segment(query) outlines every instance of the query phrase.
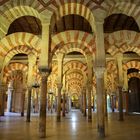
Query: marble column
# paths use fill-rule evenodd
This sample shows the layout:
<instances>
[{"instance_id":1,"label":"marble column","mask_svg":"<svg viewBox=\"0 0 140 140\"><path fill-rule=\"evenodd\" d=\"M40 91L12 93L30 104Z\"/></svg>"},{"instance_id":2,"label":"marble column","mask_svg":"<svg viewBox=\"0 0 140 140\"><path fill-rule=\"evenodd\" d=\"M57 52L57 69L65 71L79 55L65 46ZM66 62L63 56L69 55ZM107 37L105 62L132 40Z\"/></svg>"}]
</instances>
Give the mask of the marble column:
<instances>
[{"instance_id":1,"label":"marble column","mask_svg":"<svg viewBox=\"0 0 140 140\"><path fill-rule=\"evenodd\" d=\"M86 103L87 105L86 96L86 87L84 87L83 90L83 114L86 118L87 115L86 110L86 105L87 107Z\"/></svg>"},{"instance_id":2,"label":"marble column","mask_svg":"<svg viewBox=\"0 0 140 140\"><path fill-rule=\"evenodd\" d=\"M59 53L55 56L57 56L58 64L58 80L57 78L58 86L57 84L58 88L58 104L57 108L58 106L57 111L57 121L59 122L61 119L61 95L63 83L63 79L62 81L63 77L62 79L63 75L63 63L64 53Z\"/></svg>"},{"instance_id":3,"label":"marble column","mask_svg":"<svg viewBox=\"0 0 140 140\"><path fill-rule=\"evenodd\" d=\"M104 39L104 31L103 27L104 21L104 17L100 17L100 15L96 15L98 16L95 16L96 26L96 33L95 31L96 37L96 47L95 62L95 66L96 82L96 86L97 102L97 119L98 133L99 137L105 137L105 127L104 110L104 74L106 62L105 54Z\"/></svg>"},{"instance_id":4,"label":"marble column","mask_svg":"<svg viewBox=\"0 0 140 140\"><path fill-rule=\"evenodd\" d=\"M63 114L62 114L64 118L65 116L65 99L66 101L65 97L65 93L63 93Z\"/></svg>"},{"instance_id":5,"label":"marble column","mask_svg":"<svg viewBox=\"0 0 140 140\"><path fill-rule=\"evenodd\" d=\"M27 116L26 121L29 122L30 122L31 110L31 99L32 87L28 87L28 98L27 111Z\"/></svg>"},{"instance_id":6,"label":"marble column","mask_svg":"<svg viewBox=\"0 0 140 140\"><path fill-rule=\"evenodd\" d=\"M28 98L27 113L27 122L30 122L31 112L31 99L32 89L34 77L33 79L33 72L32 74L33 70L33 66L35 65L36 61L36 57L33 55L28 55L28 66L29 64L28 73L28 78L27 82L28 90Z\"/></svg>"},{"instance_id":7,"label":"marble column","mask_svg":"<svg viewBox=\"0 0 140 140\"><path fill-rule=\"evenodd\" d=\"M122 88L121 86L118 87L119 93L119 121L123 121L124 120L123 117L123 98L122 93L123 95Z\"/></svg>"},{"instance_id":8,"label":"marble column","mask_svg":"<svg viewBox=\"0 0 140 140\"><path fill-rule=\"evenodd\" d=\"M81 99L80 97L81 101L80 100L81 104L80 109L83 114L83 94L81 94Z\"/></svg>"},{"instance_id":9,"label":"marble column","mask_svg":"<svg viewBox=\"0 0 140 140\"><path fill-rule=\"evenodd\" d=\"M39 68L41 75L41 86L40 103L40 107L39 124L39 134L40 138L45 138L46 136L46 102L47 86L47 80L50 73L49 65L50 66L51 66L50 55L49 51L50 49L51 44L50 33L51 33L50 30L50 20L49 22L48 18L42 17L42 22L41 20L42 26L42 38L40 44L41 51L39 61Z\"/></svg>"},{"instance_id":10,"label":"marble column","mask_svg":"<svg viewBox=\"0 0 140 140\"><path fill-rule=\"evenodd\" d=\"M12 99L13 91L13 87L8 87L8 93L7 106L7 111L10 112L11 112L12 108Z\"/></svg>"},{"instance_id":11,"label":"marble column","mask_svg":"<svg viewBox=\"0 0 140 140\"><path fill-rule=\"evenodd\" d=\"M110 99L111 97L111 107L113 113L114 111L114 95L111 95Z\"/></svg>"},{"instance_id":12,"label":"marble column","mask_svg":"<svg viewBox=\"0 0 140 140\"><path fill-rule=\"evenodd\" d=\"M0 83L0 115L3 116L4 116L5 104L5 97L6 85L2 83L1 85Z\"/></svg>"},{"instance_id":13,"label":"marble column","mask_svg":"<svg viewBox=\"0 0 140 140\"><path fill-rule=\"evenodd\" d=\"M106 119L108 117L107 106L107 70L105 70L104 75L104 91L105 89L104 96L104 112Z\"/></svg>"},{"instance_id":14,"label":"marble column","mask_svg":"<svg viewBox=\"0 0 140 140\"><path fill-rule=\"evenodd\" d=\"M88 80L87 78L88 81L87 86L87 90L88 104L88 121L91 122L92 120L92 114L91 101L91 97L92 87L93 73L93 66L92 68L93 64L93 57L89 55L87 57L88 74Z\"/></svg>"},{"instance_id":15,"label":"marble column","mask_svg":"<svg viewBox=\"0 0 140 140\"><path fill-rule=\"evenodd\" d=\"M58 96L57 109L57 120L58 122L61 121L61 94L62 84L61 83L57 85L58 89Z\"/></svg>"},{"instance_id":16,"label":"marble column","mask_svg":"<svg viewBox=\"0 0 140 140\"><path fill-rule=\"evenodd\" d=\"M124 73L124 88L125 102L125 107L126 111L125 114L128 115L128 83L127 70L125 70Z\"/></svg>"},{"instance_id":17,"label":"marble column","mask_svg":"<svg viewBox=\"0 0 140 140\"><path fill-rule=\"evenodd\" d=\"M100 67L96 67L96 72L95 70L96 78L96 85L97 101L97 121L98 131L99 137L104 137L105 135L105 125L104 110L104 92L105 94L104 87L104 68Z\"/></svg>"},{"instance_id":18,"label":"marble column","mask_svg":"<svg viewBox=\"0 0 140 140\"><path fill-rule=\"evenodd\" d=\"M124 85L123 80L123 70L122 66L123 54L119 53L121 54L117 54L116 58L117 62L118 70L118 85L119 99L119 121L123 121L124 120L123 117L123 97L122 93L123 95L122 89L123 91L123 83Z\"/></svg>"},{"instance_id":19,"label":"marble column","mask_svg":"<svg viewBox=\"0 0 140 140\"><path fill-rule=\"evenodd\" d=\"M39 134L40 138L45 138L46 136L46 104L47 100L46 102L47 98L46 99L47 95L47 81L50 71L49 69L43 68L45 69L41 68L38 70L40 70L41 76L41 86L40 101L40 107L39 122Z\"/></svg>"},{"instance_id":20,"label":"marble column","mask_svg":"<svg viewBox=\"0 0 140 140\"><path fill-rule=\"evenodd\" d=\"M24 114L24 109L25 99L25 95L26 89L23 89L22 98L21 102L22 100L21 106L22 104L21 111L21 115L23 118Z\"/></svg>"},{"instance_id":21,"label":"marble column","mask_svg":"<svg viewBox=\"0 0 140 140\"><path fill-rule=\"evenodd\" d=\"M92 84L89 82L88 81L87 88L88 86L87 92L88 90L88 121L91 122L92 120L92 114L91 101L91 96Z\"/></svg>"}]
</instances>

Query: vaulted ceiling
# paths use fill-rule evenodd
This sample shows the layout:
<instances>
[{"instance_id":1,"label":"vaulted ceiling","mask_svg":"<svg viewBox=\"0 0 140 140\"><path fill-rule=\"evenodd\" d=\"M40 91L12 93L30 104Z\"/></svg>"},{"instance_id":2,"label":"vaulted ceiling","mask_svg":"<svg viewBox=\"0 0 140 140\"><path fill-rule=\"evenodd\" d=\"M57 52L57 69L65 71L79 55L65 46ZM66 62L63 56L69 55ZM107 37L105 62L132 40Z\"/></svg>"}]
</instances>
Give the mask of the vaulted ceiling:
<instances>
[{"instance_id":1,"label":"vaulted ceiling","mask_svg":"<svg viewBox=\"0 0 140 140\"><path fill-rule=\"evenodd\" d=\"M140 30L134 18L127 16L123 14L113 14L105 19L104 26L104 32L106 33L110 33L121 30L130 30L138 32L140 32ZM77 30L84 31L90 33L92 33L92 30L90 25L88 21L82 17L77 15L68 15L63 17L55 23L54 30L53 28L52 34L54 34L68 30ZM41 35L42 31L42 28L40 20L34 17L30 16L24 16L17 19L10 25L7 35L16 32L27 32L32 33L36 35Z\"/></svg>"}]
</instances>

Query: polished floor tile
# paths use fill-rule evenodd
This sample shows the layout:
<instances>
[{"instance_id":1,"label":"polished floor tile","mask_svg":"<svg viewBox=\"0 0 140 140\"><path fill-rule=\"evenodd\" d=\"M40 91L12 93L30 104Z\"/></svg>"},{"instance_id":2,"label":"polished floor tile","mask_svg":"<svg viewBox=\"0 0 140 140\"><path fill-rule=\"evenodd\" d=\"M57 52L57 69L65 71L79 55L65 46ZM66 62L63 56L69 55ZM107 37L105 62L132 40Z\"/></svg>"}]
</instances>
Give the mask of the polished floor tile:
<instances>
[{"instance_id":1,"label":"polished floor tile","mask_svg":"<svg viewBox=\"0 0 140 140\"><path fill-rule=\"evenodd\" d=\"M56 120L56 116L54 113L53 115L49 114L47 116L47 125L46 123L47 129L46 131L47 135L46 140L98 140L97 130L96 125L97 127L96 117L96 113L93 113L93 120L91 123L87 121L85 117L84 118L79 110L73 110L68 114L67 114L65 118L63 117L61 122L57 122ZM26 117L21 117L17 114L13 114L8 114L7 113L5 117L0 117L0 140L39 140L38 133L38 115L33 115L31 119L31 122L29 123L26 122ZM106 123L106 136L103 140L139 140L140 138L140 115L131 115L125 116L125 120L122 122L118 121L118 113L109 113L108 118L105 123Z\"/></svg>"}]
</instances>

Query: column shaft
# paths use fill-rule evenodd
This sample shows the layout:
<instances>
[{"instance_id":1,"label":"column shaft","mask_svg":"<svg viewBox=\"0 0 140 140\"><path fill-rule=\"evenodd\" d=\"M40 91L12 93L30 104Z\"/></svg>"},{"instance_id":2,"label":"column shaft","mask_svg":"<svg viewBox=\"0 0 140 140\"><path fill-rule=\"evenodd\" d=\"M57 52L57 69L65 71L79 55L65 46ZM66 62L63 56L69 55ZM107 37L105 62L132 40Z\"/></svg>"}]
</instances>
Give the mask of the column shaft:
<instances>
[{"instance_id":1,"label":"column shaft","mask_svg":"<svg viewBox=\"0 0 140 140\"><path fill-rule=\"evenodd\" d=\"M63 95L63 118L65 115L65 92Z\"/></svg>"},{"instance_id":2,"label":"column shaft","mask_svg":"<svg viewBox=\"0 0 140 140\"><path fill-rule=\"evenodd\" d=\"M97 85L96 92L97 90L97 122L98 124L97 123L98 127L98 131L99 137L104 137L105 135L105 127L104 112L104 77L103 76L101 77L96 77Z\"/></svg>"},{"instance_id":3,"label":"column shaft","mask_svg":"<svg viewBox=\"0 0 140 140\"><path fill-rule=\"evenodd\" d=\"M114 97L115 96L111 95L111 107L113 113L114 111Z\"/></svg>"},{"instance_id":4,"label":"column shaft","mask_svg":"<svg viewBox=\"0 0 140 140\"><path fill-rule=\"evenodd\" d=\"M123 121L123 102L122 91L122 87L118 87L119 91L119 121Z\"/></svg>"},{"instance_id":5,"label":"column shaft","mask_svg":"<svg viewBox=\"0 0 140 140\"><path fill-rule=\"evenodd\" d=\"M32 88L30 87L28 87L28 101L27 112L27 116L26 121L29 122L30 122L31 108L31 98Z\"/></svg>"},{"instance_id":6,"label":"column shaft","mask_svg":"<svg viewBox=\"0 0 140 140\"><path fill-rule=\"evenodd\" d=\"M23 93L22 96L22 103L21 112L21 116L24 116L24 109L25 97L25 93Z\"/></svg>"},{"instance_id":7,"label":"column shaft","mask_svg":"<svg viewBox=\"0 0 140 140\"><path fill-rule=\"evenodd\" d=\"M86 116L87 115L86 110L86 89L84 89L83 92L83 115Z\"/></svg>"},{"instance_id":8,"label":"column shaft","mask_svg":"<svg viewBox=\"0 0 140 140\"><path fill-rule=\"evenodd\" d=\"M40 138L45 138L46 136L46 101L47 87L47 75L44 73L42 73L41 76L41 86L40 101L40 107L39 122L39 134Z\"/></svg>"},{"instance_id":9,"label":"column shaft","mask_svg":"<svg viewBox=\"0 0 140 140\"><path fill-rule=\"evenodd\" d=\"M58 86L58 98L57 111L57 121L60 121L61 119L61 94L62 84L61 84L59 85Z\"/></svg>"},{"instance_id":10,"label":"column shaft","mask_svg":"<svg viewBox=\"0 0 140 140\"><path fill-rule=\"evenodd\" d=\"M91 103L91 85L89 85L88 88L88 120L89 122L92 121L92 116Z\"/></svg>"}]
</instances>

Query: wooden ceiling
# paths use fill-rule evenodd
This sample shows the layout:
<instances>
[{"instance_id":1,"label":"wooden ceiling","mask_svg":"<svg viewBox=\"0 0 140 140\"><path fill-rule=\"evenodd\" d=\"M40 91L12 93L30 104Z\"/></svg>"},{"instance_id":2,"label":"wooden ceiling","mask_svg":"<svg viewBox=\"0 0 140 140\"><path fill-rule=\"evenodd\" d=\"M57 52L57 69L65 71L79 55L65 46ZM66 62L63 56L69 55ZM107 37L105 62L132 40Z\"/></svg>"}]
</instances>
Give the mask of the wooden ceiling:
<instances>
[{"instance_id":1,"label":"wooden ceiling","mask_svg":"<svg viewBox=\"0 0 140 140\"><path fill-rule=\"evenodd\" d=\"M17 19L12 23L11 24L8 31L7 35L10 34L17 32L25 32L32 33L36 35L41 35L42 31L41 23L39 19L36 18L31 16L25 16L21 17Z\"/></svg>"},{"instance_id":2,"label":"wooden ceiling","mask_svg":"<svg viewBox=\"0 0 140 140\"><path fill-rule=\"evenodd\" d=\"M90 33L92 33L92 30L90 25L89 22L82 17L77 15L68 15L63 17L62 16L61 20L57 21L54 28L53 33L57 33L67 30L79 30L84 31Z\"/></svg>"},{"instance_id":3,"label":"wooden ceiling","mask_svg":"<svg viewBox=\"0 0 140 140\"><path fill-rule=\"evenodd\" d=\"M107 33L111 33L115 31L124 30L132 30L138 32L140 32L139 28L137 24L133 18L122 14L113 14L105 19L104 26L104 32ZM79 30L84 31L90 33L92 33L92 30L90 25L88 21L82 17L77 15L68 15L63 17L58 21L57 21L52 32L52 34L54 34L67 30ZM10 25L7 35L16 32L27 32L32 33L36 35L41 35L42 31L41 23L40 20L34 17L30 16L24 16L17 19Z\"/></svg>"},{"instance_id":4,"label":"wooden ceiling","mask_svg":"<svg viewBox=\"0 0 140 140\"><path fill-rule=\"evenodd\" d=\"M106 33L110 33L121 30L131 30L133 31L140 32L139 28L136 22L133 17L130 17L123 14L114 14L110 16L105 19L104 26L104 32Z\"/></svg>"}]
</instances>

